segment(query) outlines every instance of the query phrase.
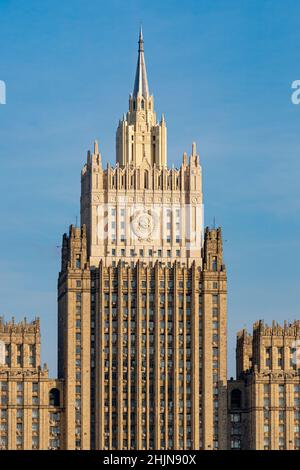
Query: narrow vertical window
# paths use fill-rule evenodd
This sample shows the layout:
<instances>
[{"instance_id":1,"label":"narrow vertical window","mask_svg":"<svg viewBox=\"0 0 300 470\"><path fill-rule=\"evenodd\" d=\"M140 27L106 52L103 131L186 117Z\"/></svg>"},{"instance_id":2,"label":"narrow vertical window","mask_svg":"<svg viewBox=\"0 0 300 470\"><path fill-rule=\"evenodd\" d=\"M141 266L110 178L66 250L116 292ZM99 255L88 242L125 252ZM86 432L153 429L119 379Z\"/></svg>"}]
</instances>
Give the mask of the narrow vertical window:
<instances>
[{"instance_id":1,"label":"narrow vertical window","mask_svg":"<svg viewBox=\"0 0 300 470\"><path fill-rule=\"evenodd\" d=\"M80 269L81 267L81 256L82 255L78 254L76 256L76 268Z\"/></svg>"}]
</instances>

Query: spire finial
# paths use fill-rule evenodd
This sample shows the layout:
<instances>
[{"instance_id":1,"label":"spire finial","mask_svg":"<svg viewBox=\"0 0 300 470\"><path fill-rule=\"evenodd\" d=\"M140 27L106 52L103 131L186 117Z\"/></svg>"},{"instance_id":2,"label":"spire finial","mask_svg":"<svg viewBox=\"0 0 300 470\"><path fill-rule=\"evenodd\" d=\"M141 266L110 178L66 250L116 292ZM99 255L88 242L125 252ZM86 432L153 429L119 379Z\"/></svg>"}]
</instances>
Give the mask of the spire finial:
<instances>
[{"instance_id":1,"label":"spire finial","mask_svg":"<svg viewBox=\"0 0 300 470\"><path fill-rule=\"evenodd\" d=\"M139 41L139 51L144 50L143 47L143 41L144 43L143 39L142 24L140 26Z\"/></svg>"},{"instance_id":2,"label":"spire finial","mask_svg":"<svg viewBox=\"0 0 300 470\"><path fill-rule=\"evenodd\" d=\"M149 94L147 75L144 54L144 43L143 39L142 26L140 28L139 38L138 45L139 43L138 53L138 57L137 66L134 85L133 96L137 97L140 93L144 98L148 98Z\"/></svg>"}]
</instances>

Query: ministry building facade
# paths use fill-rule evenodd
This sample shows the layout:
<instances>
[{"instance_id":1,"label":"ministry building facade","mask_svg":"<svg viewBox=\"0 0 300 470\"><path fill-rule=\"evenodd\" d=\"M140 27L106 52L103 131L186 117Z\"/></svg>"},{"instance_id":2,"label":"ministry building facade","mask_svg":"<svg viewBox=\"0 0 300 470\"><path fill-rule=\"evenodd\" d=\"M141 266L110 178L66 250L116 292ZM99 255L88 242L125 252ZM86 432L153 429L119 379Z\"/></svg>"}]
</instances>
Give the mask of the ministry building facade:
<instances>
[{"instance_id":1,"label":"ministry building facade","mask_svg":"<svg viewBox=\"0 0 300 470\"><path fill-rule=\"evenodd\" d=\"M153 96L149 92L142 33L140 31L136 73L128 111L119 122L116 134L116 163L104 166L98 143L89 151L81 173L80 226L71 226L63 236L58 284L58 379L49 379L47 366L40 364L40 324L38 318L31 323L0 320L0 449L138 450L299 449L299 371L292 360L299 337L299 324L268 327L261 323L255 324L253 336L244 331L238 334L237 353L237 380L227 381L227 279L224 261L221 228L204 228L201 162L194 142L189 155L184 152L179 169L167 164L167 128L164 116L157 120Z\"/></svg>"}]
</instances>

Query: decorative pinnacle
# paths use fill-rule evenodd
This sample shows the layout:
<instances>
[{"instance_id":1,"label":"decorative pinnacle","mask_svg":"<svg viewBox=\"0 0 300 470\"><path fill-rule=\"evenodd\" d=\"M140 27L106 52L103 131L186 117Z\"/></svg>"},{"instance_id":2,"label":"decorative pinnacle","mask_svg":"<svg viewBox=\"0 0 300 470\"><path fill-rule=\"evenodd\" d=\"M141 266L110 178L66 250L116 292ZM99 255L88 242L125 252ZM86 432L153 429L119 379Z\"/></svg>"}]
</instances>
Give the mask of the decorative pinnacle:
<instances>
[{"instance_id":1,"label":"decorative pinnacle","mask_svg":"<svg viewBox=\"0 0 300 470\"><path fill-rule=\"evenodd\" d=\"M196 144L194 141L192 144L192 156L196 156Z\"/></svg>"}]
</instances>

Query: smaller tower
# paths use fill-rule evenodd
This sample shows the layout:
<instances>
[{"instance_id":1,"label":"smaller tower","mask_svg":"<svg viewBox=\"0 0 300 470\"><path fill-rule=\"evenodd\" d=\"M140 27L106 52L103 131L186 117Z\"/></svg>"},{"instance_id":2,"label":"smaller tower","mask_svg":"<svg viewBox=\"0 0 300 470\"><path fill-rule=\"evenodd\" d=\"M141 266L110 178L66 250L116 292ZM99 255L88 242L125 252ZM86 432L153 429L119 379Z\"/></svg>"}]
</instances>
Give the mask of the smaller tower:
<instances>
[{"instance_id":1,"label":"smaller tower","mask_svg":"<svg viewBox=\"0 0 300 470\"><path fill-rule=\"evenodd\" d=\"M244 329L239 331L237 335L236 358L236 367L237 379L247 371L251 369L252 365L252 336Z\"/></svg>"},{"instance_id":2,"label":"smaller tower","mask_svg":"<svg viewBox=\"0 0 300 470\"><path fill-rule=\"evenodd\" d=\"M78 228L71 225L69 231L69 235L64 234L62 248L62 264L58 282L58 377L65 380L65 409L66 431L66 449L85 449L90 448L90 388L92 331L91 326L91 288L89 264L87 260L86 227Z\"/></svg>"},{"instance_id":3,"label":"smaller tower","mask_svg":"<svg viewBox=\"0 0 300 470\"><path fill-rule=\"evenodd\" d=\"M207 227L205 231L203 250L203 268L201 280L201 301L203 344L202 343L203 357L203 367L202 378L203 382L202 399L203 449L226 449L227 443L225 430L227 423L227 394L226 390L227 376L227 293L227 282L226 269L223 263L222 235L221 228L211 229Z\"/></svg>"}]
</instances>

